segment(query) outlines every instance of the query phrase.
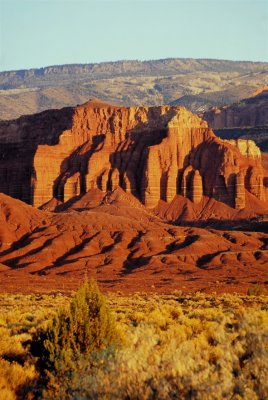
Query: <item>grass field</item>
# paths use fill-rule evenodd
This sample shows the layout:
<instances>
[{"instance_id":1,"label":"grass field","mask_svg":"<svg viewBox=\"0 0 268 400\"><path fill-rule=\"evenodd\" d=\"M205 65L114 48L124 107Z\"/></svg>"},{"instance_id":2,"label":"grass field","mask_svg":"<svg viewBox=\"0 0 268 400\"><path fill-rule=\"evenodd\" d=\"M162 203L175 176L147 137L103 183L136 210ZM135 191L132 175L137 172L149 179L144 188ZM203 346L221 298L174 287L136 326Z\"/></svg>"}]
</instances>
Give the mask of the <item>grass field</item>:
<instances>
[{"instance_id":1,"label":"grass field","mask_svg":"<svg viewBox=\"0 0 268 400\"><path fill-rule=\"evenodd\" d=\"M268 296L207 295L199 293L187 295L178 292L171 295L137 294L128 297L119 294L107 294L107 301L115 317L118 340L117 344L88 356L82 355L74 360L75 369L50 374L50 380L45 386L38 370L38 360L30 353L32 336L44 326L59 309L68 307L71 298L58 293L47 295L0 295L0 399L4 400L40 398L45 399L230 399L268 399Z\"/></svg>"}]
</instances>

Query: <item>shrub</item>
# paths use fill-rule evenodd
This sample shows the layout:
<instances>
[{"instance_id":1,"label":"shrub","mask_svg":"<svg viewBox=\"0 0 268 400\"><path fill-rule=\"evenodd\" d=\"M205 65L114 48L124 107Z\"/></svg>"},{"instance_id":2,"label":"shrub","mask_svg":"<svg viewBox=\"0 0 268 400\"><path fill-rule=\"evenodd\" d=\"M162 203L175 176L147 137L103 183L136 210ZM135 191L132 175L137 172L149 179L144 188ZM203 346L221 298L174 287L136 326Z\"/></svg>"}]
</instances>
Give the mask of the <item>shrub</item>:
<instances>
[{"instance_id":1,"label":"shrub","mask_svg":"<svg viewBox=\"0 0 268 400\"><path fill-rule=\"evenodd\" d=\"M57 376L58 392L47 390L45 398L49 400L63 399L68 400L108 399L113 400L169 400L173 399L190 400L217 400L221 399L246 400L268 399L268 338L267 325L268 327L267 299L262 299L262 306L248 307L249 303L256 304L256 299L247 299L247 307L241 306L234 297L227 295L220 300L217 308L211 307L207 297L196 302L194 296L189 297L185 307L166 300L152 301L149 296L145 299L133 300L134 296L123 300L119 300L115 307L121 311L130 311L124 323L127 335L125 345L121 346L113 353L108 350L94 354L90 361L82 357L76 360L76 369L72 375ZM139 314L134 320L138 322L133 324L131 309L143 310L143 320ZM174 320L170 318L172 311L181 315ZM152 304L157 311L152 310ZM165 326L162 320L166 320Z\"/></svg>"},{"instance_id":2,"label":"shrub","mask_svg":"<svg viewBox=\"0 0 268 400\"><path fill-rule=\"evenodd\" d=\"M116 334L115 323L112 315L109 310L104 297L100 292L98 286L94 280L87 281L78 289L67 310L61 309L48 324L46 328L42 329L33 340L32 349L32 353L39 357L39 367L41 370L58 371L64 372L73 368L73 362L81 355L88 355L96 350L100 350L109 346L116 340Z\"/></svg>"},{"instance_id":3,"label":"shrub","mask_svg":"<svg viewBox=\"0 0 268 400\"><path fill-rule=\"evenodd\" d=\"M265 287L261 285L257 284L252 284L248 289L247 294L250 296L259 296L266 295L267 293L267 291Z\"/></svg>"},{"instance_id":4,"label":"shrub","mask_svg":"<svg viewBox=\"0 0 268 400\"><path fill-rule=\"evenodd\" d=\"M27 362L21 365L15 361L10 362L0 357L0 400L32 399L32 391L33 391L37 376L34 366Z\"/></svg>"},{"instance_id":5,"label":"shrub","mask_svg":"<svg viewBox=\"0 0 268 400\"><path fill-rule=\"evenodd\" d=\"M73 344L74 350L80 353L85 354L91 353L94 350L99 350L107 347L116 340L115 323L113 318L110 312L104 297L100 292L95 280L91 280L89 283L87 281L79 288L70 305L70 319L73 338Z\"/></svg>"}]
</instances>

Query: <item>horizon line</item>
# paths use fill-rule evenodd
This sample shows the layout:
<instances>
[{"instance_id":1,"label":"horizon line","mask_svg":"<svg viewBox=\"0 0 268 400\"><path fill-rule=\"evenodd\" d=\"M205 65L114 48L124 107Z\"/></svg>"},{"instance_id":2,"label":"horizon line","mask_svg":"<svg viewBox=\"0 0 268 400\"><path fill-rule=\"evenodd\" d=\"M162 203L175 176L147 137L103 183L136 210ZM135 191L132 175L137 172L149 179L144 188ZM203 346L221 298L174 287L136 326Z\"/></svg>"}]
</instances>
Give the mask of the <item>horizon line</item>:
<instances>
[{"instance_id":1,"label":"horizon line","mask_svg":"<svg viewBox=\"0 0 268 400\"><path fill-rule=\"evenodd\" d=\"M26 68L10 69L0 70L0 74L8 72L26 71L37 70L43 70L47 68L55 67L72 66L77 66L98 65L116 63L129 62L133 62L144 63L161 61L170 60L191 60L214 61L224 61L237 63L268 64L268 61L264 61L242 60L226 59L216 58L182 57L165 57L167 58L144 59L123 59L106 61L94 62L68 63L47 65L42 67L32 67Z\"/></svg>"}]
</instances>

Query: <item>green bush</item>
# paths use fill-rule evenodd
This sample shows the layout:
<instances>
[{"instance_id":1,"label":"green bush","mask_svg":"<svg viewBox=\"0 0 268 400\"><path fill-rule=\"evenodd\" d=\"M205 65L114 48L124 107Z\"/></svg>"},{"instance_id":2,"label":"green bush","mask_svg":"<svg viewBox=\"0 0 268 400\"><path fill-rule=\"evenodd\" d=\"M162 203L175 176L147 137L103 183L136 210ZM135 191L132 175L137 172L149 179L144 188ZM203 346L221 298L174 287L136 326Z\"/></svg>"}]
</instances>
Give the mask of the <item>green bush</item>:
<instances>
[{"instance_id":1,"label":"green bush","mask_svg":"<svg viewBox=\"0 0 268 400\"><path fill-rule=\"evenodd\" d=\"M104 297L100 292L96 282L93 280L87 281L79 288L71 301L70 306L67 310L61 309L48 324L46 328L38 332L32 343L32 353L39 358L39 366L40 370L59 371L71 370L75 359L82 355L90 355L93 351L103 349L109 346L116 341L116 332L114 319L107 305Z\"/></svg>"},{"instance_id":2,"label":"green bush","mask_svg":"<svg viewBox=\"0 0 268 400\"><path fill-rule=\"evenodd\" d=\"M116 340L115 323L113 318L110 312L104 297L100 292L95 280L92 280L88 283L87 281L79 288L70 305L70 318L73 343L72 343L74 351L84 354L88 354L95 350L100 350L107 347Z\"/></svg>"}]
</instances>

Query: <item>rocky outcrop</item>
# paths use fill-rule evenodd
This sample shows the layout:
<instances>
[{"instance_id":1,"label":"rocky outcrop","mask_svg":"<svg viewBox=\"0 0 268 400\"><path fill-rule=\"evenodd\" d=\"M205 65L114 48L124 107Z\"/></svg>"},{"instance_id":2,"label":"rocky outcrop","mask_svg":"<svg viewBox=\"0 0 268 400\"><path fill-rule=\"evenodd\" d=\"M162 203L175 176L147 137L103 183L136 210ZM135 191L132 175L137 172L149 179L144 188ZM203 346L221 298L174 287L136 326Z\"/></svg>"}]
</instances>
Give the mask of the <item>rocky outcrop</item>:
<instances>
[{"instance_id":1,"label":"rocky outcrop","mask_svg":"<svg viewBox=\"0 0 268 400\"><path fill-rule=\"evenodd\" d=\"M11 149L17 146L25 156L24 161L27 166L27 175L17 173L20 164L9 155L0 166L0 191L21 198L38 207L48 202L53 198L63 202L97 188L105 192L114 190L119 187L132 194L149 208L155 207L161 199L170 203L176 195L181 195L197 204L202 200L203 196L212 197L233 207L242 208L246 207L245 191L249 192L262 201L266 201L267 191L266 187L268 179L262 167L259 150L252 141L227 142L217 138L205 122L182 107L171 106L149 107L118 107L93 100L81 106L52 114L55 125L51 124L51 117L48 113L48 125L43 114L30 117L34 122L26 140L25 126L17 121L12 122L12 130L8 125L0 126L0 138ZM62 112L66 121L60 125L57 116L60 120ZM8 180L5 175L6 169L13 178ZM34 130L35 125L39 127L38 135ZM26 127L31 126L26 116ZM21 196L23 189L28 196ZM26 157L28 149L31 157Z\"/></svg>"},{"instance_id":2,"label":"rocky outcrop","mask_svg":"<svg viewBox=\"0 0 268 400\"><path fill-rule=\"evenodd\" d=\"M261 158L261 152L259 148L253 140L247 140L239 139L237 140L232 139L228 140L228 142L237 147L242 155L248 157L246 158L259 159Z\"/></svg>"},{"instance_id":3,"label":"rocky outcrop","mask_svg":"<svg viewBox=\"0 0 268 400\"><path fill-rule=\"evenodd\" d=\"M233 104L219 108L213 107L208 111L203 114L203 118L208 122L209 126L213 129L217 129L237 127L250 127L263 126L268 124L268 92L267 87L264 87L259 90L255 92L253 97L243 100L238 103Z\"/></svg>"},{"instance_id":4,"label":"rocky outcrop","mask_svg":"<svg viewBox=\"0 0 268 400\"><path fill-rule=\"evenodd\" d=\"M243 172L239 172L236 176L235 183L235 208L238 209L244 209L246 206L246 199L245 182L245 178Z\"/></svg>"},{"instance_id":5,"label":"rocky outcrop","mask_svg":"<svg viewBox=\"0 0 268 400\"><path fill-rule=\"evenodd\" d=\"M80 195L81 191L80 182L80 174L81 173L77 172L76 173L69 177L68 177L64 183L64 197L65 201L67 201L76 196Z\"/></svg>"},{"instance_id":6,"label":"rocky outcrop","mask_svg":"<svg viewBox=\"0 0 268 400\"><path fill-rule=\"evenodd\" d=\"M193 175L192 186L192 198L193 203L200 203L201 199L202 201L203 193L203 189L202 178L198 170L195 170Z\"/></svg>"},{"instance_id":7,"label":"rocky outcrop","mask_svg":"<svg viewBox=\"0 0 268 400\"><path fill-rule=\"evenodd\" d=\"M263 184L264 180L263 171L261 168L249 168L247 172L247 178L246 185L250 193L251 193L260 200L264 201L266 200L265 189L266 189Z\"/></svg>"},{"instance_id":8,"label":"rocky outcrop","mask_svg":"<svg viewBox=\"0 0 268 400\"><path fill-rule=\"evenodd\" d=\"M184 171L182 177L181 190L181 194L185 197L193 201L193 203L199 203L201 200L203 196L203 185L202 178L198 170L194 170L192 166L188 166Z\"/></svg>"},{"instance_id":9,"label":"rocky outcrop","mask_svg":"<svg viewBox=\"0 0 268 400\"><path fill-rule=\"evenodd\" d=\"M53 160L44 167L41 159L36 163L40 162L34 171L33 165L37 147L43 145L43 151L44 157L50 157L53 146L57 144L59 138L63 131L71 127L73 111L73 108L64 108L60 110L51 110L29 116L24 116L16 120L8 121L0 121L0 191L31 204L33 202L31 189L37 171L43 170L44 179L40 183L40 204L43 200L43 193L47 190L51 197L53 196L53 191L50 185L50 179L45 178L51 176L54 167Z\"/></svg>"}]
</instances>

